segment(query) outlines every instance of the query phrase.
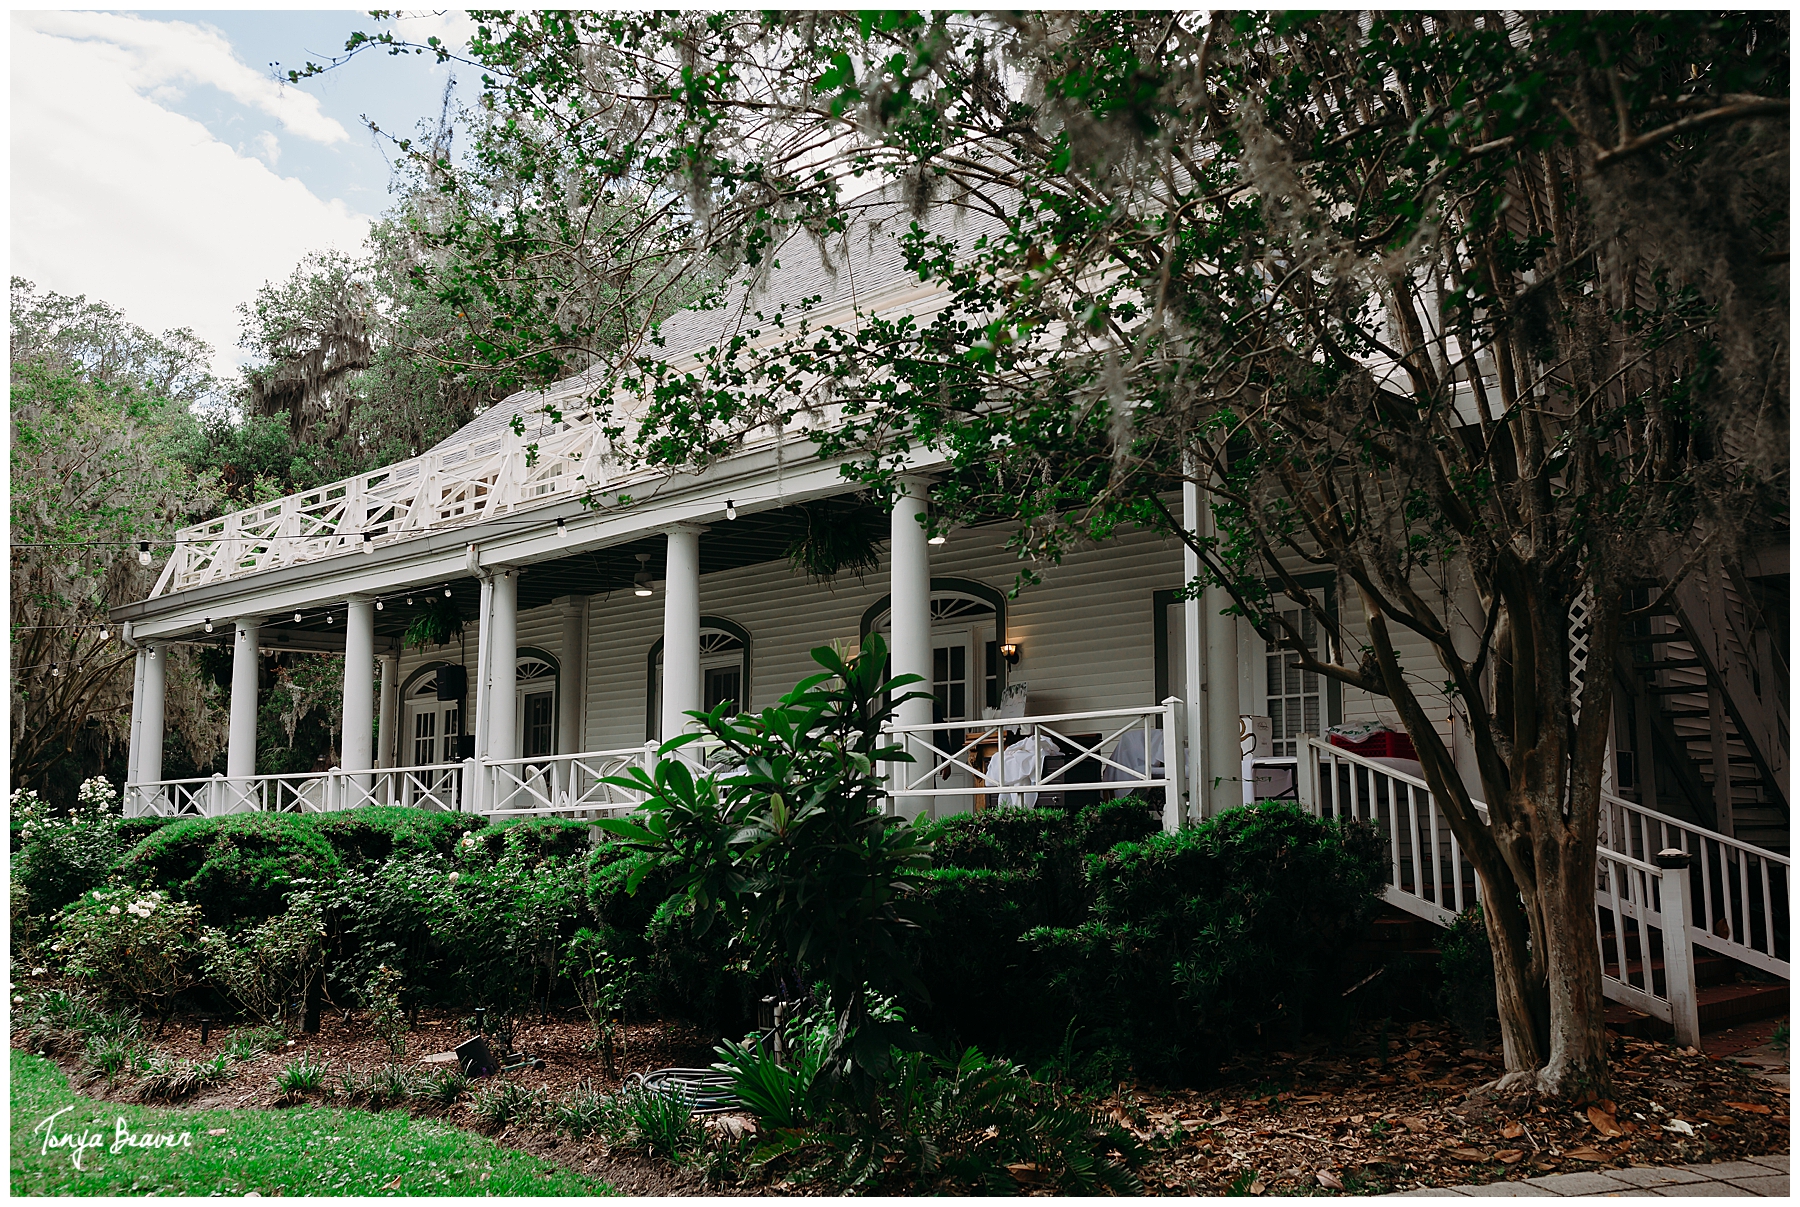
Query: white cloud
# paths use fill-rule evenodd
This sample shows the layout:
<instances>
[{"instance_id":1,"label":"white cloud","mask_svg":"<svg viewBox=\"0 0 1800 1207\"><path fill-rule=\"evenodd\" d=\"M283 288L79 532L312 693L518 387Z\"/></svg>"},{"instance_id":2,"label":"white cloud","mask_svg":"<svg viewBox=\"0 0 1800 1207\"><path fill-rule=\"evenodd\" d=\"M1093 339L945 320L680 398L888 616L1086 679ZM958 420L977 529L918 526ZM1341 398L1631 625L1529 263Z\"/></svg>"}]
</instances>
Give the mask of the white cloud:
<instances>
[{"instance_id":1,"label":"white cloud","mask_svg":"<svg viewBox=\"0 0 1800 1207\"><path fill-rule=\"evenodd\" d=\"M464 10L438 10L434 11L402 11L393 21L392 30L407 41L425 44L433 35L456 53L466 53L469 41L477 30L479 24Z\"/></svg>"},{"instance_id":2,"label":"white cloud","mask_svg":"<svg viewBox=\"0 0 1800 1207\"><path fill-rule=\"evenodd\" d=\"M370 220L220 142L201 124L164 108L139 91L165 86L170 73L162 61L191 36L197 63L206 60L214 33L170 22L171 33L142 29L155 23L115 17L119 42L94 36L95 24L74 38L49 32L65 18L90 18L95 14L17 14L12 37L12 271L45 288L107 301L122 308L133 322L155 331L188 325L215 347L215 370L228 373L238 361L236 307L266 281L284 278L307 252L330 247L356 251ZM279 119L290 132L328 141L330 121L269 93L252 102ZM212 83L225 75L215 64L206 69ZM273 160L274 145L250 141Z\"/></svg>"},{"instance_id":3,"label":"white cloud","mask_svg":"<svg viewBox=\"0 0 1800 1207\"><path fill-rule=\"evenodd\" d=\"M15 14L15 37L27 30L126 52L118 61L125 84L156 99L178 98L181 85L212 85L242 103L274 117L292 134L325 144L340 142L350 137L341 124L323 113L317 97L286 85L240 61L226 37L216 29L178 21L154 21L126 15L89 12L38 12Z\"/></svg>"}]
</instances>

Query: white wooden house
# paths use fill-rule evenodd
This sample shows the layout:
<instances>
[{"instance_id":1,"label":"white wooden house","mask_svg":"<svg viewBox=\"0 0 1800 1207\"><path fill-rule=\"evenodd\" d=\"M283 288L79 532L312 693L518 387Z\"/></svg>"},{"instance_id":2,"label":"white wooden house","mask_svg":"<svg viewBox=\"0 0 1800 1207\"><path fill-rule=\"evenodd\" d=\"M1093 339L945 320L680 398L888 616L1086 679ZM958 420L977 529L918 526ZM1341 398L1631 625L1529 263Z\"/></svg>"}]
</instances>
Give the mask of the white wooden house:
<instances>
[{"instance_id":1,"label":"white wooden house","mask_svg":"<svg viewBox=\"0 0 1800 1207\"><path fill-rule=\"evenodd\" d=\"M736 452L696 474L638 469L616 457L587 400L610 383L579 378L509 399L418 458L185 529L151 597L114 613L137 654L128 807L134 812L211 813L249 809L338 809L373 801L490 813L588 815L634 802L602 781L721 698L760 709L813 670L811 648L888 633L894 670L928 677L938 702L907 705L898 734L920 758L894 786L893 809L934 815L1130 788L1160 793L1169 828L1243 801L1241 718L1270 718L1260 772L1316 810L1375 817L1393 837L1390 901L1442 922L1474 893L1473 880L1414 767L1337 753L1321 736L1330 725L1396 719L1383 701L1297 673L1234 618L1174 594L1194 572L1178 542L1133 532L1036 568L1044 581L1012 596L1018 565L1001 527L958 529L931 545L919 520L937 461L915 456L907 493L887 515L873 514L799 429L750 431ZM1678 607L1628 639L1648 656L1622 663L1607 871L1614 931L1662 924L1643 894L1659 874L1649 857L1673 844L1704 856L1692 912L1736 921L1693 930L1694 939L1786 976L1786 545L1686 588ZM259 776L254 749L258 650L342 650L346 663L341 766L327 775ZM820 294L816 323L863 313L930 312L938 294L903 271L890 236L866 232L820 254L799 247L753 300L759 311ZM161 770L164 650L181 642L231 642L235 655L227 774L202 781L166 781ZM791 570L786 550L809 520L874 525L885 537L875 570L819 585ZM676 364L747 324L743 304L668 321L664 353ZM428 600L449 597L467 620L463 635L438 648L403 649L399 637ZM1621 945L1608 991L1681 1022L1681 991L1632 977ZM1463 762L1465 744L1440 699L1436 716ZM1315 585L1335 609L1338 586L1326 575ZM1200 524L1199 500L1189 491L1187 521ZM1423 650L1404 651L1436 682Z\"/></svg>"}]
</instances>

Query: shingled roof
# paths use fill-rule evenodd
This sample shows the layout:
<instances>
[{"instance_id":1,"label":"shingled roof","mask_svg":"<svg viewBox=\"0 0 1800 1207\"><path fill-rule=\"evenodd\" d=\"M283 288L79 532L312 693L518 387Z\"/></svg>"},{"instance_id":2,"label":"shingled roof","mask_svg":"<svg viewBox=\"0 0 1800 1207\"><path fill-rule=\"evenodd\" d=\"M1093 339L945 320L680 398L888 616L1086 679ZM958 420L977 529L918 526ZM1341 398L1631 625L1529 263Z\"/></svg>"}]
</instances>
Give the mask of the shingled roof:
<instances>
[{"instance_id":1,"label":"shingled roof","mask_svg":"<svg viewBox=\"0 0 1800 1207\"><path fill-rule=\"evenodd\" d=\"M768 316L784 309L795 314L808 299L817 299L810 311L816 321L845 320L855 309L870 314L910 295L939 292L906 269L899 241L915 217L892 185L855 204L860 210L847 231L820 241L807 232L794 231L776 248L773 267L764 272L741 271L720 304L707 310L679 310L659 323L663 359L678 363L757 325L757 313ZM604 369L596 368L539 389L520 391L492 406L433 448L440 448L504 431L516 415L523 418L527 438L548 434L552 427L542 411L546 403L583 399L605 385ZM966 244L1002 225L999 219L954 203L937 203L919 218L933 233Z\"/></svg>"}]
</instances>

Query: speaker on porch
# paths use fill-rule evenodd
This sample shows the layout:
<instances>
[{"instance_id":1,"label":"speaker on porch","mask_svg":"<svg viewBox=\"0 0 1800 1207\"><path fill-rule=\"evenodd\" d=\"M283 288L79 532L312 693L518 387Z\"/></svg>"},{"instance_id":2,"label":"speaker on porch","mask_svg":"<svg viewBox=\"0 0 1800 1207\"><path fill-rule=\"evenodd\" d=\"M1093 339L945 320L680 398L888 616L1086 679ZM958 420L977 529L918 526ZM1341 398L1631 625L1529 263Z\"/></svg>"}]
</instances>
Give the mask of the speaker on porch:
<instances>
[{"instance_id":1,"label":"speaker on porch","mask_svg":"<svg viewBox=\"0 0 1800 1207\"><path fill-rule=\"evenodd\" d=\"M462 761L475 757L475 735L455 735L454 739L456 752L454 761Z\"/></svg>"},{"instance_id":2,"label":"speaker on porch","mask_svg":"<svg viewBox=\"0 0 1800 1207\"><path fill-rule=\"evenodd\" d=\"M465 698L467 690L467 668L457 665L447 665L439 668L436 674L436 699L441 702L459 701Z\"/></svg>"}]
</instances>

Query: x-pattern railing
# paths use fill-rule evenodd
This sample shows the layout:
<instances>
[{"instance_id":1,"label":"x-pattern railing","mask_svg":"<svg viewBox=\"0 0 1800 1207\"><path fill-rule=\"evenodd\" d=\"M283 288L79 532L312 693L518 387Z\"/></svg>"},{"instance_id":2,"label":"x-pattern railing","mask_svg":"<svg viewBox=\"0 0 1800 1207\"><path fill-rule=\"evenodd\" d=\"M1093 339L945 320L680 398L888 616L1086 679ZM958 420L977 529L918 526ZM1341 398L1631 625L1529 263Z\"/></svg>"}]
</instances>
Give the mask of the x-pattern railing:
<instances>
[{"instance_id":1,"label":"x-pattern railing","mask_svg":"<svg viewBox=\"0 0 1800 1207\"><path fill-rule=\"evenodd\" d=\"M1138 790L1179 788L1157 753L1159 735L1180 733L1175 701L1161 706L973 722L948 722L890 728L890 735L914 761L891 764L889 794L896 799L994 797L1000 803L1013 804L1042 792L1073 790ZM1023 775L1008 772L1006 753L1023 748L1027 752L1028 766ZM1120 747L1132 732L1141 735L1136 749L1141 766L1125 760ZM973 782L948 784L960 771Z\"/></svg>"},{"instance_id":2,"label":"x-pattern railing","mask_svg":"<svg viewBox=\"0 0 1800 1207\"><path fill-rule=\"evenodd\" d=\"M623 776L632 765L655 765L656 747L652 745L608 751L484 761L482 766L487 777L487 809L510 816L519 814L592 815L617 813L636 808L642 801L641 795L606 782L609 778Z\"/></svg>"},{"instance_id":3,"label":"x-pattern railing","mask_svg":"<svg viewBox=\"0 0 1800 1207\"><path fill-rule=\"evenodd\" d=\"M407 540L426 531L463 524L542 505L590 489L615 485L654 472L620 466L611 437L592 408L583 406L566 411L554 430L529 436L509 431L481 436L402 462L178 530L175 549L152 595Z\"/></svg>"}]
</instances>

